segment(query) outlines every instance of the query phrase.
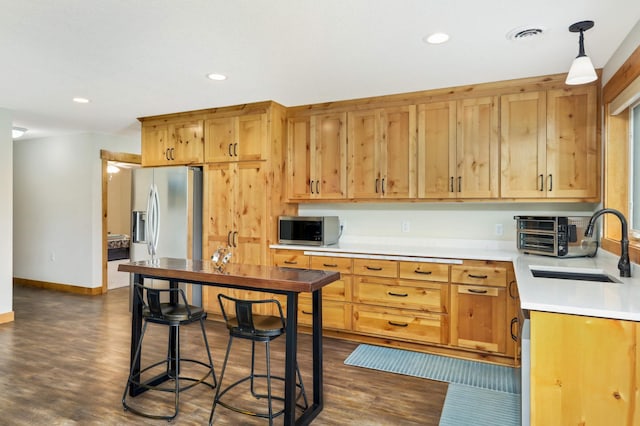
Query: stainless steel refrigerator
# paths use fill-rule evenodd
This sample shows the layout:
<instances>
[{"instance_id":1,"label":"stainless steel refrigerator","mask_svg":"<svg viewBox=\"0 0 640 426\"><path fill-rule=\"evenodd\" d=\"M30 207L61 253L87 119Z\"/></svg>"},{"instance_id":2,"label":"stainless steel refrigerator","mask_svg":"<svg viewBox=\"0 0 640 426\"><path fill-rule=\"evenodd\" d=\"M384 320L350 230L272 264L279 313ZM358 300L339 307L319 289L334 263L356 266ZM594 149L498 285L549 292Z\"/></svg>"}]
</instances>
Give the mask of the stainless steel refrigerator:
<instances>
[{"instance_id":1,"label":"stainless steel refrigerator","mask_svg":"<svg viewBox=\"0 0 640 426\"><path fill-rule=\"evenodd\" d=\"M168 167L144 168L134 169L132 175L132 226L130 252L130 261L152 260L163 257L194 259L202 259L202 169L197 167L181 166L172 166ZM192 285L190 289L191 303L198 306L202 303L200 286ZM149 285L158 286L168 286L167 282L154 280ZM133 278L131 278L131 295L133 288Z\"/></svg>"}]
</instances>

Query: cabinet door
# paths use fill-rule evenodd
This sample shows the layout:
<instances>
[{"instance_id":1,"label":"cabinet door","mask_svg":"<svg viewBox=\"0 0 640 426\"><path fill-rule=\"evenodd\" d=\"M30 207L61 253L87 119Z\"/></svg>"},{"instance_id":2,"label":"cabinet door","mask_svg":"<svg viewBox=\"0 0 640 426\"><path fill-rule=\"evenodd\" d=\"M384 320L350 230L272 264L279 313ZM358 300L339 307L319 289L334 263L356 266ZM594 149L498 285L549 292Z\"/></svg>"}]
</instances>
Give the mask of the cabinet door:
<instances>
[{"instance_id":1,"label":"cabinet door","mask_svg":"<svg viewBox=\"0 0 640 426\"><path fill-rule=\"evenodd\" d=\"M152 125L143 124L142 129L142 141L141 145L142 159L142 164L144 167L153 166L163 166L169 164L169 159L168 155L170 146L168 126L164 124Z\"/></svg>"},{"instance_id":2,"label":"cabinet door","mask_svg":"<svg viewBox=\"0 0 640 426\"><path fill-rule=\"evenodd\" d=\"M210 258L217 248L231 246L233 234L233 221L235 196L234 189L236 169L232 165L224 163L206 165L204 172L204 216L203 231L204 235L203 242L203 252L206 258ZM231 261L235 261L234 256Z\"/></svg>"},{"instance_id":3,"label":"cabinet door","mask_svg":"<svg viewBox=\"0 0 640 426\"><path fill-rule=\"evenodd\" d=\"M418 194L419 198L455 198L457 194L454 190L454 177L456 173L456 101L422 104L418 108Z\"/></svg>"},{"instance_id":4,"label":"cabinet door","mask_svg":"<svg viewBox=\"0 0 640 426\"><path fill-rule=\"evenodd\" d=\"M264 140L267 133L267 120L265 114L253 114L234 117L226 117L207 119L206 124L205 162L217 162L246 161L266 159L267 145Z\"/></svg>"},{"instance_id":5,"label":"cabinet door","mask_svg":"<svg viewBox=\"0 0 640 426\"><path fill-rule=\"evenodd\" d=\"M312 117L311 126L311 162L314 166L315 172L312 177L312 184L315 180L315 191L314 198L325 199L335 199L346 198L347 192L347 145L346 122L346 113L336 113Z\"/></svg>"},{"instance_id":6,"label":"cabinet door","mask_svg":"<svg viewBox=\"0 0 640 426\"><path fill-rule=\"evenodd\" d=\"M288 140L288 159L287 163L288 179L287 191L289 200L303 200L312 198L311 188L314 184L312 181L312 172L315 176L314 166L311 160L311 117L289 118L288 127L289 131Z\"/></svg>"},{"instance_id":7,"label":"cabinet door","mask_svg":"<svg viewBox=\"0 0 640 426\"><path fill-rule=\"evenodd\" d=\"M381 173L380 192L383 197L396 198L411 198L416 196L416 163L416 106L410 106L382 110L380 117L381 132L381 150L380 167Z\"/></svg>"},{"instance_id":8,"label":"cabinet door","mask_svg":"<svg viewBox=\"0 0 640 426\"><path fill-rule=\"evenodd\" d=\"M551 90L547 94L547 118L548 122L547 137L547 160L548 198L592 198L597 197L599 188L598 146L596 133L597 125L597 88L593 86L584 86L568 89Z\"/></svg>"},{"instance_id":9,"label":"cabinet door","mask_svg":"<svg viewBox=\"0 0 640 426\"><path fill-rule=\"evenodd\" d=\"M546 92L532 92L501 96L501 141L500 145L501 157L501 197L512 198L546 198L546 174Z\"/></svg>"},{"instance_id":10,"label":"cabinet door","mask_svg":"<svg viewBox=\"0 0 640 426\"><path fill-rule=\"evenodd\" d=\"M225 117L221 118L216 118L205 120L205 162L213 163L216 162L226 162L236 160L234 153L234 147L237 154L236 126L237 122L235 117Z\"/></svg>"},{"instance_id":11,"label":"cabinet door","mask_svg":"<svg viewBox=\"0 0 640 426\"><path fill-rule=\"evenodd\" d=\"M197 164L203 162L204 139L203 134L203 120L196 120L188 122L168 125L171 137L170 142L171 146L169 156L172 164Z\"/></svg>"},{"instance_id":12,"label":"cabinet door","mask_svg":"<svg viewBox=\"0 0 640 426\"><path fill-rule=\"evenodd\" d=\"M451 284L451 334L450 343L455 346L492 352L505 353L506 349L506 333L507 329L506 312L506 293L504 288Z\"/></svg>"},{"instance_id":13,"label":"cabinet door","mask_svg":"<svg viewBox=\"0 0 640 426\"><path fill-rule=\"evenodd\" d=\"M348 113L348 147L349 151L348 194L350 198L379 198L381 194L381 177L379 168L381 153L379 120L377 111L357 111Z\"/></svg>"},{"instance_id":14,"label":"cabinet door","mask_svg":"<svg viewBox=\"0 0 640 426\"><path fill-rule=\"evenodd\" d=\"M454 185L459 197L464 198L493 198L498 196L498 164L499 160L498 151L498 110L496 97L483 97L458 101L457 110L457 131L456 154L457 174Z\"/></svg>"},{"instance_id":15,"label":"cabinet door","mask_svg":"<svg viewBox=\"0 0 640 426\"><path fill-rule=\"evenodd\" d=\"M234 203L234 220L232 240L232 247L234 262L239 263L259 265L267 265L266 240L266 186L264 168L264 162L254 161L256 162L239 162L232 164L235 170Z\"/></svg>"}]
</instances>

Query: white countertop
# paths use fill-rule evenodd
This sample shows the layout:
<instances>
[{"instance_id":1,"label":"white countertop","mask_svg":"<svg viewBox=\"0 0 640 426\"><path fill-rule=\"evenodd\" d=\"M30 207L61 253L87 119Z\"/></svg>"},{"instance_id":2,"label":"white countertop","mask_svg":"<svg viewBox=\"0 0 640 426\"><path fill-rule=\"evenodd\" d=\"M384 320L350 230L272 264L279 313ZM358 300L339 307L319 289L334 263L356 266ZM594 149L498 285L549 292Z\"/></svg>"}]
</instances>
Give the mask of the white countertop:
<instances>
[{"instance_id":1,"label":"white countertop","mask_svg":"<svg viewBox=\"0 0 640 426\"><path fill-rule=\"evenodd\" d=\"M632 264L632 278L620 278L617 267L618 257L601 249L594 258L577 258L565 259L519 253L511 243L500 241L452 240L422 240L418 243L391 239L370 239L358 238L358 241L341 241L339 245L322 247L283 245L271 245L272 248L303 250L309 254L320 255L336 255L365 258L377 258L401 260L415 260L456 263L464 259L507 261L513 262L516 276L522 309L628 320L640 321L640 269L637 264ZM620 283L609 283L533 277L530 270L531 265L571 268L581 268L600 269L620 281Z\"/></svg>"}]
</instances>

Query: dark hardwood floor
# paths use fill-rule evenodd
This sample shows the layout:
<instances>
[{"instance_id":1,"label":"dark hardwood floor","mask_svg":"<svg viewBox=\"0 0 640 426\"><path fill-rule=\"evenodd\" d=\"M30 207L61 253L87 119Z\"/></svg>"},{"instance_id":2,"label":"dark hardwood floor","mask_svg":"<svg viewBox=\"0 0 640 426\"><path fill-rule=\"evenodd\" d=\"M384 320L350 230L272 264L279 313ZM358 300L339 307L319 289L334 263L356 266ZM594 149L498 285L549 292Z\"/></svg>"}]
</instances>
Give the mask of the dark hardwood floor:
<instances>
[{"instance_id":1,"label":"dark hardwood floor","mask_svg":"<svg viewBox=\"0 0 640 426\"><path fill-rule=\"evenodd\" d=\"M83 296L14 285L14 322L0 325L0 425L93 425L166 424L166 421L145 419L122 410L121 399L128 371L130 336L130 315L128 311L128 288L116 289L103 296ZM344 360L358 344L325 337L324 342L324 375L325 407L313 425L438 425L447 387L445 383L343 365ZM199 425L207 423L214 391L204 386L198 386L181 394L180 414L172 423L179 425ZM207 320L207 334L218 375L222 366L228 335L222 323ZM250 345L235 341L226 381L247 372ZM228 425L268 425L265 419L255 419L218 407L213 424ZM184 328L181 335L183 355L204 354L198 327L193 325ZM299 361L307 388L311 392L310 335L300 334ZM166 344L166 330L153 327L145 338L145 351L162 355ZM272 366L277 372L283 361L284 339L277 339L272 346ZM145 403L145 395L135 399Z\"/></svg>"}]
</instances>

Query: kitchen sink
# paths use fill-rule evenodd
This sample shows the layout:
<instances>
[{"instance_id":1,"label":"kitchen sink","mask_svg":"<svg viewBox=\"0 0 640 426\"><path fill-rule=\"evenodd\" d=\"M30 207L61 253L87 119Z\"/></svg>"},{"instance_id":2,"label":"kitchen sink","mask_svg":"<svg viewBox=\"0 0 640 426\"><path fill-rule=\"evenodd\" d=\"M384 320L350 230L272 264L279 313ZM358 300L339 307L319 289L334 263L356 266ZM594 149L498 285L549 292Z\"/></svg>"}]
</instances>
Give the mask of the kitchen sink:
<instances>
[{"instance_id":1,"label":"kitchen sink","mask_svg":"<svg viewBox=\"0 0 640 426\"><path fill-rule=\"evenodd\" d=\"M621 282L604 271L599 269L579 268L564 268L542 267L530 266L530 269L533 276L537 278L546 278L570 280L598 282L617 283Z\"/></svg>"}]
</instances>

